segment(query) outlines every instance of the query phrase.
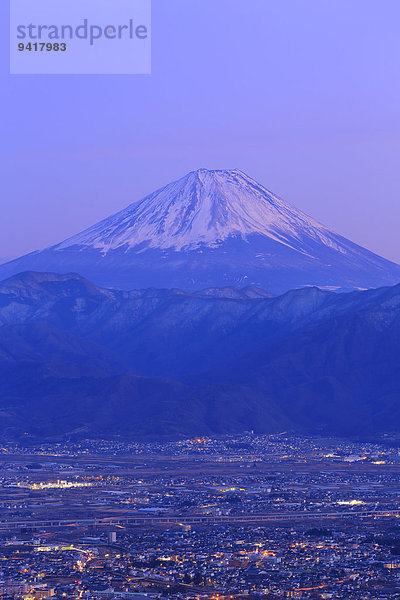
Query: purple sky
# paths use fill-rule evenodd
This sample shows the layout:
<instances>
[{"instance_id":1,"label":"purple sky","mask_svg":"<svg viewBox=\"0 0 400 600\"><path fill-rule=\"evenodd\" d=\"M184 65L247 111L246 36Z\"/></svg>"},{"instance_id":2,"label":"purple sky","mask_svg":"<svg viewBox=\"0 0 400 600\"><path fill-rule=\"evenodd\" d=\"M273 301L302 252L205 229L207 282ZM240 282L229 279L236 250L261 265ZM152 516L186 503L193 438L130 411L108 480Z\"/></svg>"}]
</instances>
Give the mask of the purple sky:
<instances>
[{"instance_id":1,"label":"purple sky","mask_svg":"<svg viewBox=\"0 0 400 600\"><path fill-rule=\"evenodd\" d=\"M198 168L240 168L282 197L338 232L384 256L400 262L399 226L400 208L400 35L400 1L394 0L153 0L153 74L149 76L8 76L8 19L5 0L0 4L1 148L0 258L10 258L62 240L172 180Z\"/></svg>"}]
</instances>

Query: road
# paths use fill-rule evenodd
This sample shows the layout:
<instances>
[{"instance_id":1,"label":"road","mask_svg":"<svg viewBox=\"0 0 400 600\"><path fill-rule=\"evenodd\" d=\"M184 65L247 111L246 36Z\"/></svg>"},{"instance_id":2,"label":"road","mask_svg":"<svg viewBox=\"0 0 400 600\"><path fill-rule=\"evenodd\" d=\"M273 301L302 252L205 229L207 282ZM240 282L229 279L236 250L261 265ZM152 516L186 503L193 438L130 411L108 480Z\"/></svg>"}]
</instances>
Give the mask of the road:
<instances>
[{"instance_id":1,"label":"road","mask_svg":"<svg viewBox=\"0 0 400 600\"><path fill-rule=\"evenodd\" d=\"M359 511L327 512L281 512L258 514L216 516L204 515L160 516L115 516L110 518L70 519L52 519L37 521L28 520L22 521L0 521L0 531L25 528L34 529L43 529L67 527L96 526L115 526L119 527L130 526L146 527L175 525L179 526L190 525L198 525L202 526L224 524L252 524L257 525L270 522L280 522L285 523L303 521L321 521L346 518L358 519L363 518L400 518L400 512L383 510L369 511Z\"/></svg>"}]
</instances>

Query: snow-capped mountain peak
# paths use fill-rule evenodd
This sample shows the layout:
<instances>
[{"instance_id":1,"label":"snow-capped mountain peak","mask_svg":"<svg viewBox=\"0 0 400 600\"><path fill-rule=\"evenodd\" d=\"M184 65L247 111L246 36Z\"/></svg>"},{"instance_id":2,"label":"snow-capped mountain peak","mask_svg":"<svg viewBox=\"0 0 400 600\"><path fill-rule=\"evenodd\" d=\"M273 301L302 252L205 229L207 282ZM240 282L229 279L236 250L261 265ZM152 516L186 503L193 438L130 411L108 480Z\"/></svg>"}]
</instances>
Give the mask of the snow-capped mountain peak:
<instances>
[{"instance_id":1,"label":"snow-capped mountain peak","mask_svg":"<svg viewBox=\"0 0 400 600\"><path fill-rule=\"evenodd\" d=\"M25 271L76 272L101 286L128 289L151 287L172 288L193 291L210 288L258 286L272 293L280 293L297 287L314 286L337 290L346 290L393 285L400 281L400 266L374 254L331 231L280 198L239 170L200 170L192 172L76 235L52 247L23 256L0 267L0 279Z\"/></svg>"},{"instance_id":2,"label":"snow-capped mountain peak","mask_svg":"<svg viewBox=\"0 0 400 600\"><path fill-rule=\"evenodd\" d=\"M99 249L104 253L120 248L130 249L134 247L182 250L193 250L202 246L215 247L232 235L246 239L249 234L261 234L293 248L292 240L304 236L310 236L330 246L334 243L326 228L282 200L239 170L215 170L199 169L168 185L81 233L58 245L54 249L63 250L72 246L84 246Z\"/></svg>"}]
</instances>

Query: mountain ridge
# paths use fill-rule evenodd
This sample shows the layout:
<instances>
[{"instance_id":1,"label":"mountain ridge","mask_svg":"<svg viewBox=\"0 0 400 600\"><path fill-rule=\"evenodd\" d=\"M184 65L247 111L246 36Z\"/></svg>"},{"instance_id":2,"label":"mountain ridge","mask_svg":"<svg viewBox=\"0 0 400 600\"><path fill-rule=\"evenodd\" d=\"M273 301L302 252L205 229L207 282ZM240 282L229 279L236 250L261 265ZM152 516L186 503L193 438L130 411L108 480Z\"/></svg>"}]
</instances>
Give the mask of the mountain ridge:
<instances>
[{"instance_id":1,"label":"mountain ridge","mask_svg":"<svg viewBox=\"0 0 400 600\"><path fill-rule=\"evenodd\" d=\"M17 436L27 431L35 435L62 436L83 427L87 436L125 435L131 437L234 433L252 429L260 434L286 430L353 435L398 430L400 421L400 285L373 290L336 293L308 287L273 297L251 296L232 297L230 290L205 295L175 290L150 289L127 291L102 289L75 274L24 273L0 283L0 423L2 435Z\"/></svg>"}]
</instances>

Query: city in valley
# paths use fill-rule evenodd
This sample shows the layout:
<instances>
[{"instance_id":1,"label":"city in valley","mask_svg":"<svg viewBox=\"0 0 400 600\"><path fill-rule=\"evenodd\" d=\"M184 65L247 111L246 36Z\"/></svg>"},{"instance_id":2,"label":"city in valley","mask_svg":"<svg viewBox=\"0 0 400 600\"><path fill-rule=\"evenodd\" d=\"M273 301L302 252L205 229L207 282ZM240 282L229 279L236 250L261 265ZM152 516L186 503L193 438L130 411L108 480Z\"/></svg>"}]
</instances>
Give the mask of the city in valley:
<instances>
[{"instance_id":1,"label":"city in valley","mask_svg":"<svg viewBox=\"0 0 400 600\"><path fill-rule=\"evenodd\" d=\"M37 444L27 436L26 444L5 443L1 449L0 584L0 598L114 599L177 598L210 599L237 598L292 598L350 600L400 598L400 458L398 438L388 435L366 442L327 438L291 436L287 434L256 436L250 432L239 437L199 438L182 441L134 443L123 441L92 441Z\"/></svg>"}]
</instances>

